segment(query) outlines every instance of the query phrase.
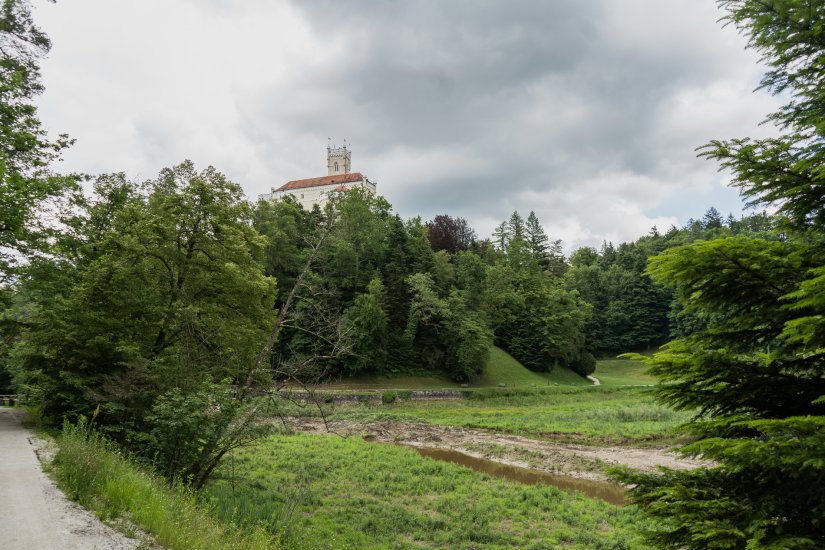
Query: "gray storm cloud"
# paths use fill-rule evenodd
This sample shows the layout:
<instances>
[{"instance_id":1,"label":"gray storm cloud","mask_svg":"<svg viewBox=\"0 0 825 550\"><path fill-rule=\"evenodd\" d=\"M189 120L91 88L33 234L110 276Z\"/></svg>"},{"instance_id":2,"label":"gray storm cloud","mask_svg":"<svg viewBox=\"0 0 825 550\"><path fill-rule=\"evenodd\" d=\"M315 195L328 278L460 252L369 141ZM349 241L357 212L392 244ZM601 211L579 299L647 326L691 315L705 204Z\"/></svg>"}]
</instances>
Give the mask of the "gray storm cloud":
<instances>
[{"instance_id":1,"label":"gray storm cloud","mask_svg":"<svg viewBox=\"0 0 825 550\"><path fill-rule=\"evenodd\" d=\"M483 237L513 210L535 210L550 232L570 246L636 238L654 225L678 224L715 203L723 212L738 206L714 165L695 158L694 148L711 138L769 133L757 125L776 104L776 99L752 93L760 73L754 56L732 29L722 29L714 2L629 0L524 1L252 2L239 11L230 3L213 0L207 3L150 1L116 9L101 1L73 7L67 3L43 10L43 27L54 37L55 51L43 70L48 91L42 102L45 122L79 139L66 161L68 167L89 171L127 170L150 177L162 166L187 158L217 166L254 196L286 180L322 174L327 136L348 140L354 150L353 167L379 182L379 189L404 216L446 213L467 217ZM70 105L67 95L87 98Z\"/></svg>"}]
</instances>

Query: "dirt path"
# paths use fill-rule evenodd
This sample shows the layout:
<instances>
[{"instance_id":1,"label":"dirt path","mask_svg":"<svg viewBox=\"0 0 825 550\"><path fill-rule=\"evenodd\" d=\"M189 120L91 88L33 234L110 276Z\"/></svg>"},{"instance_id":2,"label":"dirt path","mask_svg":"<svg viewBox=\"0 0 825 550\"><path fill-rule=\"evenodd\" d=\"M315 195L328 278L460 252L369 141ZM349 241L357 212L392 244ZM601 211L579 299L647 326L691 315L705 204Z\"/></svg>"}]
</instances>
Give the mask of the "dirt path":
<instances>
[{"instance_id":1,"label":"dirt path","mask_svg":"<svg viewBox=\"0 0 825 550\"><path fill-rule=\"evenodd\" d=\"M20 423L20 411L0 406L0 548L7 550L95 549L102 550L129 549L138 547L140 541L127 538L100 522L93 514L71 503L65 497L44 474L36 455L39 445L32 435Z\"/></svg>"},{"instance_id":2,"label":"dirt path","mask_svg":"<svg viewBox=\"0 0 825 550\"><path fill-rule=\"evenodd\" d=\"M700 461L682 458L666 448L594 447L557 443L488 431L435 425L434 424L385 421L363 424L351 421L337 421L329 423L329 431L319 419L300 418L293 421L291 427L300 432L361 436L368 440L414 446L456 450L474 457L483 458L504 464L561 474L583 479L605 480L604 468L615 465L623 465L641 471L653 471L659 466L665 466L675 469L691 469L704 464Z\"/></svg>"}]
</instances>

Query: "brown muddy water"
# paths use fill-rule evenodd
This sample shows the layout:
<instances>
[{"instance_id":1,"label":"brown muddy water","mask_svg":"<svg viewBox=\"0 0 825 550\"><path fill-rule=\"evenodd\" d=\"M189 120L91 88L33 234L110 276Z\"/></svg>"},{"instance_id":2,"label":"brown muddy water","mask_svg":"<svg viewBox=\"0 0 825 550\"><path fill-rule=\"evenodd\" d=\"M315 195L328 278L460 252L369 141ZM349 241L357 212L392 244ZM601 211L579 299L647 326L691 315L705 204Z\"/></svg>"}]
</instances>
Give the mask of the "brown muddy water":
<instances>
[{"instance_id":1,"label":"brown muddy water","mask_svg":"<svg viewBox=\"0 0 825 550\"><path fill-rule=\"evenodd\" d=\"M422 456L461 465L493 476L507 479L530 485L542 483L570 492L578 491L592 498L597 498L618 506L626 505L625 489L617 485L606 482L581 479L508 465L485 459L475 457L453 450L424 447L413 447Z\"/></svg>"}]
</instances>

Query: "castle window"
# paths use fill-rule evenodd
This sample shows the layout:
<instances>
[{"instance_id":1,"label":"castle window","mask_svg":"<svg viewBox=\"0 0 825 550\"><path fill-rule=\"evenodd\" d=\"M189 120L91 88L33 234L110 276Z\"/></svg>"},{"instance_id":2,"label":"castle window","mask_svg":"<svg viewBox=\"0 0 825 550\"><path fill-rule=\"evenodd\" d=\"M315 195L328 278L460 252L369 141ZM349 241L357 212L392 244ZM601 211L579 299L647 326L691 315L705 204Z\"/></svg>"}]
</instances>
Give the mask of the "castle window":
<instances>
[{"instance_id":1,"label":"castle window","mask_svg":"<svg viewBox=\"0 0 825 550\"><path fill-rule=\"evenodd\" d=\"M304 194L303 193L300 195L301 199L304 199Z\"/></svg>"},{"instance_id":2,"label":"castle window","mask_svg":"<svg viewBox=\"0 0 825 550\"><path fill-rule=\"evenodd\" d=\"M339 170L339 166L337 161L335 161L334 166L334 170L337 172Z\"/></svg>"}]
</instances>

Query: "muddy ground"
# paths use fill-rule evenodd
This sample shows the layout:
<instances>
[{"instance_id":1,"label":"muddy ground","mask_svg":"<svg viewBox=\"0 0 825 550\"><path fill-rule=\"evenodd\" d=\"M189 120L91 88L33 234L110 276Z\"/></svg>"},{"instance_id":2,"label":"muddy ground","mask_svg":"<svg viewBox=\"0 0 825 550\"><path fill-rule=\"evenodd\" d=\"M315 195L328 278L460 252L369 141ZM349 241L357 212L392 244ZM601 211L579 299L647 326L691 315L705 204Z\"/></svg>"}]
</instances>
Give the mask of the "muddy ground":
<instances>
[{"instance_id":1,"label":"muddy ground","mask_svg":"<svg viewBox=\"0 0 825 550\"><path fill-rule=\"evenodd\" d=\"M295 418L288 421L288 427L296 432L361 437L370 441L400 444L416 447L425 447L454 450L474 457L487 459L504 464L591 480L606 480L605 469L618 464L641 471L650 472L661 466L677 469L690 469L707 464L699 460L684 458L666 447L596 447L561 443L550 440L540 440L490 431L412 422L382 421L365 424L349 420L324 422L314 418Z\"/></svg>"}]
</instances>

